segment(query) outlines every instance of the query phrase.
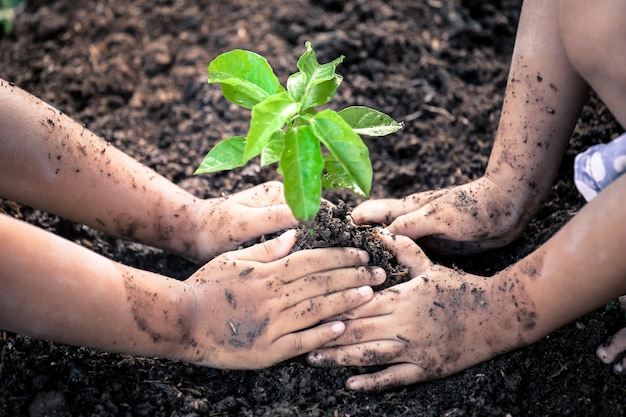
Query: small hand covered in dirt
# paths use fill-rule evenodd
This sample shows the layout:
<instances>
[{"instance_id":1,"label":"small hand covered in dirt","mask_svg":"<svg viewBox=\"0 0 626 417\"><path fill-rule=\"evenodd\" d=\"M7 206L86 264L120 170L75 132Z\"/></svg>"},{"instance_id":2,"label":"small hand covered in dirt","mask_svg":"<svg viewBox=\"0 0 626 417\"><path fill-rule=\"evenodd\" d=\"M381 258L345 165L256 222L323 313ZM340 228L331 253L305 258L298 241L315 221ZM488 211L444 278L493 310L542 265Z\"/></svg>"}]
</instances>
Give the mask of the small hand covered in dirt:
<instances>
[{"instance_id":1,"label":"small hand covered in dirt","mask_svg":"<svg viewBox=\"0 0 626 417\"><path fill-rule=\"evenodd\" d=\"M377 373L351 377L346 384L348 389L360 391L379 391L423 381L444 377L489 359L507 350L520 341L516 327L521 324L514 318L506 320L497 302L490 303L491 291L497 291L491 284L492 280L432 264L416 244L407 237L386 235L381 237L391 251L397 255L399 261L409 266L413 279L377 293L372 301L342 316L346 321L347 331L334 342L334 347L317 350L308 354L308 361L315 366L356 366L393 365ZM498 317L499 325L505 322L508 327L506 332L501 328L494 328L494 317ZM505 334L511 335L516 340L507 342Z\"/></svg>"},{"instance_id":2,"label":"small hand covered in dirt","mask_svg":"<svg viewBox=\"0 0 626 417\"><path fill-rule=\"evenodd\" d=\"M341 321L334 321L315 326L320 322L356 307L370 300L373 295L371 286L384 282L385 272L379 267L365 267L369 259L367 252L348 248L315 249L288 254L295 242L295 231L289 231L278 238L238 251L225 253L207 264L185 282L196 297L197 309L195 323L182 346L182 357L189 362L213 367L235 369L255 369L269 366L319 347L344 333L345 327Z\"/></svg>"},{"instance_id":3,"label":"small hand covered in dirt","mask_svg":"<svg viewBox=\"0 0 626 417\"><path fill-rule=\"evenodd\" d=\"M445 189L413 194L401 199L386 199L365 201L353 210L352 216L357 224L376 223L387 225L390 232L407 236L416 239L422 238L420 244L444 254L469 254L504 245L518 238L526 226L522 211L517 207L510 189L505 189L485 176L470 183Z\"/></svg>"},{"instance_id":4,"label":"small hand covered in dirt","mask_svg":"<svg viewBox=\"0 0 626 417\"><path fill-rule=\"evenodd\" d=\"M234 194L219 198L204 200L201 204L195 222L197 249L199 260L206 261L223 252L237 248L240 244L254 240L264 235L295 227L298 223L285 201L282 182L271 181Z\"/></svg>"}]
</instances>

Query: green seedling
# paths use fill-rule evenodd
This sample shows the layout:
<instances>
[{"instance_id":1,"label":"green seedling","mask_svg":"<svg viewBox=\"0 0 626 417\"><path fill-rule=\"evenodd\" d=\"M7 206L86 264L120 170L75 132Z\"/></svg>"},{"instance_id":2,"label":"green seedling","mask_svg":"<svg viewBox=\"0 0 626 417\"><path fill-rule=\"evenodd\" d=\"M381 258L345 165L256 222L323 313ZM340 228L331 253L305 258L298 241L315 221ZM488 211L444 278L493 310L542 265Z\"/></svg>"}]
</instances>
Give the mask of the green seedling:
<instances>
[{"instance_id":1,"label":"green seedling","mask_svg":"<svg viewBox=\"0 0 626 417\"><path fill-rule=\"evenodd\" d=\"M403 126L387 115L371 108L360 106L347 107L339 112L329 109L319 111L315 108L330 102L343 79L335 70L343 60L343 56L325 64L320 64L310 42L305 42L306 50L297 63L298 71L289 77L285 89L280 83L266 59L256 53L244 50L231 50L216 57L208 66L209 83L219 83L226 99L252 112L247 135L230 137L216 144L202 161L195 174L209 173L232 169L246 165L251 159L260 156L260 166L278 163L278 172L283 176L285 200L297 219L306 221L315 216L320 208L322 190L346 188L363 197L369 197L372 179L372 167L368 150L360 135L383 136L398 131Z\"/></svg>"}]
</instances>

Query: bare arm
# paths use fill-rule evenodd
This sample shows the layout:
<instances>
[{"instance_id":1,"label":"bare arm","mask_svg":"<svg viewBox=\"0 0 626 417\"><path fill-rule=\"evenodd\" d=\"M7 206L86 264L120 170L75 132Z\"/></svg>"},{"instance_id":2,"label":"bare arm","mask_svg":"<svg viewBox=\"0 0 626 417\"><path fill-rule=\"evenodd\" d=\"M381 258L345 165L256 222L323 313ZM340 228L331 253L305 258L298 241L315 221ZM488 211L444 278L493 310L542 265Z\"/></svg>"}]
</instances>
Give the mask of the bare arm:
<instances>
[{"instance_id":1,"label":"bare arm","mask_svg":"<svg viewBox=\"0 0 626 417\"><path fill-rule=\"evenodd\" d=\"M422 243L442 252L455 253L470 253L504 245L519 237L550 190L566 147L588 93L588 87L569 63L560 39L557 14L558 2L535 0L526 0L523 5L502 111L491 155L484 176L473 182L447 189L414 194L399 200L366 201L354 210L353 215L356 222L374 222L389 224L390 231L416 238L429 237Z\"/></svg>"},{"instance_id":2,"label":"bare arm","mask_svg":"<svg viewBox=\"0 0 626 417\"><path fill-rule=\"evenodd\" d=\"M371 286L384 282L384 272L378 268L357 267L368 263L367 253L353 249L320 249L289 254L296 238L293 232L247 249L223 254L207 264L184 282L113 262L80 246L21 221L0 213L0 328L48 340L130 354L172 358L213 367L250 369L268 366L318 347L343 333L345 326L337 321L315 326L320 322L370 300L372 296Z\"/></svg>"},{"instance_id":3,"label":"bare arm","mask_svg":"<svg viewBox=\"0 0 626 417\"><path fill-rule=\"evenodd\" d=\"M526 329L524 337L528 342L534 342L550 332L580 316L613 300L626 293L626 257L624 257L623 244L626 240L626 230L623 226L626 221L626 176L621 176L587 205L561 230L545 244L528 257L515 265L509 270L503 271L497 279L510 281L518 277L523 280L529 298L535 305L537 317L536 326Z\"/></svg>"},{"instance_id":4,"label":"bare arm","mask_svg":"<svg viewBox=\"0 0 626 417\"><path fill-rule=\"evenodd\" d=\"M0 196L44 210L117 236L125 236L200 261L206 261L217 254L234 248L242 242L295 225L295 220L283 200L282 189L278 183L269 183L226 198L205 200L195 197L100 138L61 112L0 78Z\"/></svg>"},{"instance_id":5,"label":"bare arm","mask_svg":"<svg viewBox=\"0 0 626 417\"><path fill-rule=\"evenodd\" d=\"M183 336L191 337L191 330L194 324L195 302L192 293L183 282L119 264L53 234L5 215L0 215L0 228L3 236L0 253L0 328L40 338L71 344L95 347L108 350L155 356L172 356L174 340L184 342ZM161 317L157 317L157 308L169 312Z\"/></svg>"},{"instance_id":6,"label":"bare arm","mask_svg":"<svg viewBox=\"0 0 626 417\"><path fill-rule=\"evenodd\" d=\"M510 194L510 199L515 200L524 222L536 211L547 195L556 175L562 157L588 94L588 86L568 61L560 36L558 22L558 2L547 2L539 0L527 0L523 4L503 106L494 144L485 175Z\"/></svg>"}]
</instances>

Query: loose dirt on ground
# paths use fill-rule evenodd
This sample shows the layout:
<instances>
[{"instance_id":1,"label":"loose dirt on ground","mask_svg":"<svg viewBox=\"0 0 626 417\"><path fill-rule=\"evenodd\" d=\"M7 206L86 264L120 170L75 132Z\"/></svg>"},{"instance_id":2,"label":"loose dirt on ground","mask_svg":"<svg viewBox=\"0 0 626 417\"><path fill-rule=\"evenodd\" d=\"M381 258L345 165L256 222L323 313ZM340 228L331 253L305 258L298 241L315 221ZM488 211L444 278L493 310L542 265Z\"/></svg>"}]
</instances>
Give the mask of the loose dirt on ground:
<instances>
[{"instance_id":1,"label":"loose dirt on ground","mask_svg":"<svg viewBox=\"0 0 626 417\"><path fill-rule=\"evenodd\" d=\"M201 198L239 191L278 177L272 169L252 165L230 172L197 177L191 175L206 152L220 139L247 132L247 113L224 101L218 87L206 84L206 66L217 54L235 48L249 49L266 56L282 82L294 71L307 39L312 42L322 63L346 55L338 71L345 77L333 106L360 105L372 106L406 123L402 132L385 138L367 138L375 172L372 198L396 197L466 182L483 174L499 117L521 1L309 0L165 0L137 1L32 0L16 22L15 31L0 38L0 76L46 100L120 148ZM228 371L209 369L166 360L134 357L60 345L0 331L0 414L8 416L132 416L625 416L626 380L595 359L595 347L626 322L618 312L600 309L566 326L532 346L505 355L448 378L379 394L358 394L344 390L344 381L351 375L373 370L362 368L316 369L299 357L264 371ZM593 96L584 111L549 197L519 241L483 256L438 260L476 274L490 275L530 253L570 219L584 205L571 180L574 155L589 146L612 138L621 130L603 105ZM85 227L30 208L2 200L0 210L58 234L114 260L181 279L190 275L198 266L172 255L125 240L112 238ZM332 202L342 200L353 207L361 201L345 190L324 195Z\"/></svg>"}]
</instances>

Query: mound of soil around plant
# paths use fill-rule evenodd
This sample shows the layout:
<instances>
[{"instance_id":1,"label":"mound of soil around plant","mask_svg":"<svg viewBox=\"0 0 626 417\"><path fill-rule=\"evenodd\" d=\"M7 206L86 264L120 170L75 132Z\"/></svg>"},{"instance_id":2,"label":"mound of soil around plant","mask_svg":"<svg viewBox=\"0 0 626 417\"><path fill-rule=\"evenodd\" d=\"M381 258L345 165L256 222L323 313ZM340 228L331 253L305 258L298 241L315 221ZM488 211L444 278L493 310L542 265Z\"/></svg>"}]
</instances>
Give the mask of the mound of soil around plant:
<instances>
[{"instance_id":1,"label":"mound of soil around plant","mask_svg":"<svg viewBox=\"0 0 626 417\"><path fill-rule=\"evenodd\" d=\"M375 235L374 225L355 225L350 215L352 208L346 204L343 200L339 200L336 205L323 200L320 210L311 224L302 224L298 229L298 238L293 251L324 247L353 247L365 250L370 256L370 264L378 266L385 270L387 278L384 283L373 288L377 290L384 289L405 281L409 279L409 271L407 267L398 263L393 255Z\"/></svg>"},{"instance_id":2,"label":"mound of soil around plant","mask_svg":"<svg viewBox=\"0 0 626 417\"><path fill-rule=\"evenodd\" d=\"M364 105L380 110L406 123L402 132L385 138L364 138L373 158L374 178L372 198L397 197L463 183L483 175L500 113L521 0L318 0L279 1L275 0L137 0L133 1L31 0L16 21L14 30L0 38L0 76L53 104L123 150L203 199L235 192L278 177L273 168L252 165L229 172L197 177L191 175L207 151L220 139L246 133L248 114L225 101L218 87L206 84L206 66L217 54L239 47L265 55L283 83L293 71L307 39L312 42L322 63L344 54L346 58L337 71L345 77L333 106ZM595 347L626 323L619 311L600 309L568 325L530 347L506 354L443 380L414 385L386 393L356 394L343 389L348 376L375 370L363 368L313 369L300 357L263 371L221 371L167 360L133 357L50 343L0 331L0 415L13 416L119 416L384 416L624 416L625 379L595 359ZM436 260L480 275L491 275L533 251L569 220L584 204L571 181L574 155L592 145L613 138L622 131L600 101L592 96L582 115L550 195L521 238L504 248L479 256ZM49 214L7 201L0 201L0 210L71 240L116 261L182 279L199 267L178 257L122 239L116 239ZM361 201L345 190L326 193L328 201L354 207Z\"/></svg>"}]
</instances>

